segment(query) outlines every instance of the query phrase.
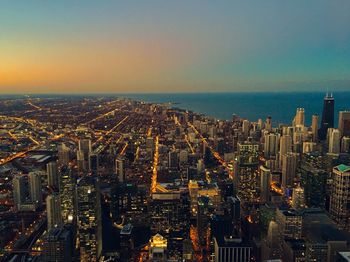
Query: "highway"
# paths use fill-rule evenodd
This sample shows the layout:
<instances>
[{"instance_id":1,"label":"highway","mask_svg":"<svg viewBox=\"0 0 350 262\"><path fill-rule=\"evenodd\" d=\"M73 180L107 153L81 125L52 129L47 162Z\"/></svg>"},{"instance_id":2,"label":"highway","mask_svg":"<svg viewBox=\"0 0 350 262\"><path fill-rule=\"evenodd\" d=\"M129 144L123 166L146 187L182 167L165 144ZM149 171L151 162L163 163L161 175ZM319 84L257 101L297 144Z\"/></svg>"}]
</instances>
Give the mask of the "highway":
<instances>
[{"instance_id":1,"label":"highway","mask_svg":"<svg viewBox=\"0 0 350 262\"><path fill-rule=\"evenodd\" d=\"M155 148L153 164L153 169L151 183L151 193L155 193L157 189L157 172L159 157L159 136L156 136L155 141Z\"/></svg>"},{"instance_id":2,"label":"highway","mask_svg":"<svg viewBox=\"0 0 350 262\"><path fill-rule=\"evenodd\" d=\"M119 154L121 156L123 156L125 153L128 146L128 142L126 142L121 151Z\"/></svg>"},{"instance_id":3,"label":"highway","mask_svg":"<svg viewBox=\"0 0 350 262\"><path fill-rule=\"evenodd\" d=\"M30 147L24 151L17 153L13 155L6 157L8 158L2 159L0 161L0 165L3 165L8 163L15 159L25 156L28 152L38 149L40 146L41 145L38 145Z\"/></svg>"},{"instance_id":4,"label":"highway","mask_svg":"<svg viewBox=\"0 0 350 262\"><path fill-rule=\"evenodd\" d=\"M118 109L114 109L104 114L100 115L97 117L89 121L84 123L84 125L88 125L98 120L104 118L102 117L107 117L107 116L112 114L120 110L119 107Z\"/></svg>"},{"instance_id":5,"label":"highway","mask_svg":"<svg viewBox=\"0 0 350 262\"><path fill-rule=\"evenodd\" d=\"M44 108L38 107L40 106L35 105L30 101L28 101L28 104L34 108L38 110L42 110Z\"/></svg>"},{"instance_id":6,"label":"highway","mask_svg":"<svg viewBox=\"0 0 350 262\"><path fill-rule=\"evenodd\" d=\"M5 250L8 255L6 255L6 259L12 259L17 253L17 255L25 258L28 253L34 254L32 253L40 253L40 251L38 251L32 250L32 247L39 237L42 235L46 228L46 217L44 216L39 220L35 221L26 229L24 233L18 236L17 243L16 240L12 242L5 247ZM19 239L21 238L22 240Z\"/></svg>"},{"instance_id":7,"label":"highway","mask_svg":"<svg viewBox=\"0 0 350 262\"><path fill-rule=\"evenodd\" d=\"M99 142L101 141L116 130L121 124L129 118L129 116L127 116L125 117L112 128L103 135L99 137L93 145L94 146Z\"/></svg>"}]
</instances>

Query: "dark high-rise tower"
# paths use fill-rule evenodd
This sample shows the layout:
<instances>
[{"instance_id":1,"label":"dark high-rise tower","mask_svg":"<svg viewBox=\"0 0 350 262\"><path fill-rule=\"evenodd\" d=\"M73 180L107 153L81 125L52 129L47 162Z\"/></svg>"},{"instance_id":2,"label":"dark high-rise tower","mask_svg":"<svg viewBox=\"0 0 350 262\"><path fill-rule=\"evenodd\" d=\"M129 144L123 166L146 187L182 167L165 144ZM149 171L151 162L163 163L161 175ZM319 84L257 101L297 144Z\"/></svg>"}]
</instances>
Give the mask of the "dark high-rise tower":
<instances>
[{"instance_id":1,"label":"dark high-rise tower","mask_svg":"<svg viewBox=\"0 0 350 262\"><path fill-rule=\"evenodd\" d=\"M100 196L99 183L97 179L91 176L85 176L78 181L77 186L77 210L78 238L80 246L80 261L92 261L94 262L99 261L102 249L102 236L101 207Z\"/></svg>"},{"instance_id":2,"label":"dark high-rise tower","mask_svg":"<svg viewBox=\"0 0 350 262\"><path fill-rule=\"evenodd\" d=\"M319 131L319 139L321 140L325 140L326 138L327 133L327 129L330 128L334 127L334 99L332 93L329 97L329 94L327 93L324 99L324 100L321 125Z\"/></svg>"}]
</instances>

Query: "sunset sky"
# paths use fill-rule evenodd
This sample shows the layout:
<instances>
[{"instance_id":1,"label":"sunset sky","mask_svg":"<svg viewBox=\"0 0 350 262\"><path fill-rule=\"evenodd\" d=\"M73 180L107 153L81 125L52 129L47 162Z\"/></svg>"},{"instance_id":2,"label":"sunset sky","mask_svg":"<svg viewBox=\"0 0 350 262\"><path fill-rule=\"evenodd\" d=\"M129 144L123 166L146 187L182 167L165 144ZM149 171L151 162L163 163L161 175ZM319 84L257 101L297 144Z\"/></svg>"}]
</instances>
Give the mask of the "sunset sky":
<instances>
[{"instance_id":1,"label":"sunset sky","mask_svg":"<svg viewBox=\"0 0 350 262\"><path fill-rule=\"evenodd\" d=\"M122 93L235 91L265 91L324 90L328 88L334 90L350 90L350 0L308 0L282 1L278 0L234 1L181 0L177 1L154 0L126 1L59 1L55 0L35 1L21 1L9 0L0 2L0 93Z\"/></svg>"}]
</instances>

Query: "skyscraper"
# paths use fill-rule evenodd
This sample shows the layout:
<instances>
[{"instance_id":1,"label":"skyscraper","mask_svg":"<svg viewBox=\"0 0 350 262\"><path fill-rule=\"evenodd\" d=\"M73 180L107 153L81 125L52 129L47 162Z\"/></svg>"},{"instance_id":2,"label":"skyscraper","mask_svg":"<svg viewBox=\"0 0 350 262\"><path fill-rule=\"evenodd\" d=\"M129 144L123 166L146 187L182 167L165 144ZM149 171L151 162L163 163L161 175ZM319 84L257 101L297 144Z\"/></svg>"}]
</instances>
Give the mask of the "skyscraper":
<instances>
[{"instance_id":1,"label":"skyscraper","mask_svg":"<svg viewBox=\"0 0 350 262\"><path fill-rule=\"evenodd\" d=\"M250 122L247 120L243 120L242 127L242 129L244 136L245 139L248 138L250 129Z\"/></svg>"},{"instance_id":2,"label":"skyscraper","mask_svg":"<svg viewBox=\"0 0 350 262\"><path fill-rule=\"evenodd\" d=\"M214 237L213 242L214 240L214 260L215 262L238 261L243 262L247 262L251 261L252 252L252 248L249 243L242 238L242 237L237 234L237 235Z\"/></svg>"},{"instance_id":3,"label":"skyscraper","mask_svg":"<svg viewBox=\"0 0 350 262\"><path fill-rule=\"evenodd\" d=\"M317 142L318 140L318 117L319 119L318 115L312 115L312 126L311 126L313 138L313 142Z\"/></svg>"},{"instance_id":4,"label":"skyscraper","mask_svg":"<svg viewBox=\"0 0 350 262\"><path fill-rule=\"evenodd\" d=\"M89 171L94 174L97 174L98 169L99 165L99 155L96 153L90 153L89 156Z\"/></svg>"},{"instance_id":5,"label":"skyscraper","mask_svg":"<svg viewBox=\"0 0 350 262\"><path fill-rule=\"evenodd\" d=\"M271 131L272 129L272 121L271 116L268 116L265 123L265 128L267 131Z\"/></svg>"},{"instance_id":6,"label":"skyscraper","mask_svg":"<svg viewBox=\"0 0 350 262\"><path fill-rule=\"evenodd\" d=\"M119 181L120 182L124 182L125 178L125 158L123 157L117 157L115 161L116 173L117 177Z\"/></svg>"},{"instance_id":7,"label":"skyscraper","mask_svg":"<svg viewBox=\"0 0 350 262\"><path fill-rule=\"evenodd\" d=\"M54 190L58 191L59 189L59 182L58 171L57 162L55 161L51 161L53 162L50 162L46 165L47 175L48 186Z\"/></svg>"},{"instance_id":8,"label":"skyscraper","mask_svg":"<svg viewBox=\"0 0 350 262\"><path fill-rule=\"evenodd\" d=\"M73 250L74 244L72 240L72 232L68 228L62 227L54 228L48 231L47 235L44 237L43 244L43 251L42 255L43 261L67 262L75 261L73 255Z\"/></svg>"},{"instance_id":9,"label":"skyscraper","mask_svg":"<svg viewBox=\"0 0 350 262\"><path fill-rule=\"evenodd\" d=\"M209 197L204 196L200 196L199 198L198 196L197 216L197 224L198 236L200 244L205 245L206 241L207 231L209 227L210 207L211 203Z\"/></svg>"},{"instance_id":10,"label":"skyscraper","mask_svg":"<svg viewBox=\"0 0 350 262\"><path fill-rule=\"evenodd\" d=\"M259 162L259 144L254 142L239 142L238 145L238 158L236 162L235 173L234 177L235 181L235 185L237 188L237 195L243 203L249 202L253 202L257 200L257 194L256 189L257 187L256 178Z\"/></svg>"},{"instance_id":11,"label":"skyscraper","mask_svg":"<svg viewBox=\"0 0 350 262\"><path fill-rule=\"evenodd\" d=\"M168 242L166 238L159 234L155 234L157 235L152 236L149 242L149 255L150 261L166 261L167 259L167 250Z\"/></svg>"},{"instance_id":12,"label":"skyscraper","mask_svg":"<svg viewBox=\"0 0 350 262\"><path fill-rule=\"evenodd\" d=\"M174 170L178 168L178 153L175 151L170 151L168 154L168 163L169 169L173 169Z\"/></svg>"},{"instance_id":13,"label":"skyscraper","mask_svg":"<svg viewBox=\"0 0 350 262\"><path fill-rule=\"evenodd\" d=\"M329 209L330 214L333 219L341 228L349 230L350 228L350 193L349 195L350 189L350 167L342 164L333 168L332 176L333 178L330 203L330 211Z\"/></svg>"},{"instance_id":14,"label":"skyscraper","mask_svg":"<svg viewBox=\"0 0 350 262\"><path fill-rule=\"evenodd\" d=\"M280 152L280 159L279 157L280 162L280 166L282 162L282 156L290 152L292 152L292 137L289 135L283 135L280 139L280 149L279 154Z\"/></svg>"},{"instance_id":15,"label":"skyscraper","mask_svg":"<svg viewBox=\"0 0 350 262\"><path fill-rule=\"evenodd\" d=\"M31 200L34 204L38 207L42 205L42 189L41 176L41 172L30 172L28 176L29 178L29 184Z\"/></svg>"},{"instance_id":16,"label":"skyscraper","mask_svg":"<svg viewBox=\"0 0 350 262\"><path fill-rule=\"evenodd\" d=\"M331 129L329 139L328 152L332 154L339 154L340 152L340 133L338 129Z\"/></svg>"},{"instance_id":17,"label":"skyscraper","mask_svg":"<svg viewBox=\"0 0 350 262\"><path fill-rule=\"evenodd\" d=\"M21 175L15 175L13 178L12 185L13 183L13 197L15 205L17 210L21 210L20 209L21 204L23 204L26 198L26 192L25 177Z\"/></svg>"},{"instance_id":18,"label":"skyscraper","mask_svg":"<svg viewBox=\"0 0 350 262\"><path fill-rule=\"evenodd\" d=\"M304 189L299 186L298 187L293 189L292 202L292 207L297 210L303 208L305 206L304 195Z\"/></svg>"},{"instance_id":19,"label":"skyscraper","mask_svg":"<svg viewBox=\"0 0 350 262\"><path fill-rule=\"evenodd\" d=\"M326 139L327 131L328 128L330 128L334 127L334 99L332 93L329 97L329 94L327 93L324 99L321 124L319 131L319 139L324 140Z\"/></svg>"},{"instance_id":20,"label":"skyscraper","mask_svg":"<svg viewBox=\"0 0 350 262\"><path fill-rule=\"evenodd\" d=\"M276 223L278 224L280 237L283 239L285 238L292 239L301 239L302 233L302 218L301 214L300 214L294 210L287 210L277 209L276 216Z\"/></svg>"},{"instance_id":21,"label":"skyscraper","mask_svg":"<svg viewBox=\"0 0 350 262\"><path fill-rule=\"evenodd\" d=\"M181 192L177 191L161 192L153 193L149 204L150 220L152 233L161 233L168 241L169 256L177 256L182 253L183 243L183 239L187 239L189 236L190 216L189 209L190 205L189 200L189 196L187 192Z\"/></svg>"},{"instance_id":22,"label":"skyscraper","mask_svg":"<svg viewBox=\"0 0 350 262\"><path fill-rule=\"evenodd\" d=\"M92 146L91 141L90 139L80 139L79 142L78 147L80 152L81 150L84 154L84 159L87 160L88 160L89 154L92 150Z\"/></svg>"},{"instance_id":23,"label":"skyscraper","mask_svg":"<svg viewBox=\"0 0 350 262\"><path fill-rule=\"evenodd\" d=\"M47 227L49 231L52 228L61 226L62 223L61 208L60 198L58 194L54 193L55 194L48 195L46 199L47 220L48 225Z\"/></svg>"},{"instance_id":24,"label":"skyscraper","mask_svg":"<svg viewBox=\"0 0 350 262\"><path fill-rule=\"evenodd\" d=\"M304 126L305 122L305 112L304 108L297 108L296 115L294 119L294 125L297 126Z\"/></svg>"},{"instance_id":25,"label":"skyscraper","mask_svg":"<svg viewBox=\"0 0 350 262\"><path fill-rule=\"evenodd\" d=\"M186 150L181 150L179 153L179 163L182 164L187 164L188 162L188 151Z\"/></svg>"},{"instance_id":26,"label":"skyscraper","mask_svg":"<svg viewBox=\"0 0 350 262\"><path fill-rule=\"evenodd\" d=\"M80 261L98 261L101 254L102 248L102 236L101 213L100 193L99 189L98 180L93 177L86 176L78 181L77 188L77 207L78 229L78 236L80 247Z\"/></svg>"},{"instance_id":27,"label":"skyscraper","mask_svg":"<svg viewBox=\"0 0 350 262\"><path fill-rule=\"evenodd\" d=\"M341 152L344 153L349 153L350 151L350 137L346 136L344 136L341 141Z\"/></svg>"},{"instance_id":28,"label":"skyscraper","mask_svg":"<svg viewBox=\"0 0 350 262\"><path fill-rule=\"evenodd\" d=\"M340 111L339 114L338 128L340 132L341 136L350 136L350 111Z\"/></svg>"},{"instance_id":29,"label":"skyscraper","mask_svg":"<svg viewBox=\"0 0 350 262\"><path fill-rule=\"evenodd\" d=\"M297 153L288 153L282 156L282 188L285 189L288 187L293 187L294 181L295 176L296 172L297 165L298 155Z\"/></svg>"},{"instance_id":30,"label":"skyscraper","mask_svg":"<svg viewBox=\"0 0 350 262\"><path fill-rule=\"evenodd\" d=\"M279 134L270 133L265 135L264 149L265 157L268 157L266 158L274 157L277 155L279 146L280 136Z\"/></svg>"},{"instance_id":31,"label":"skyscraper","mask_svg":"<svg viewBox=\"0 0 350 262\"><path fill-rule=\"evenodd\" d=\"M266 254L268 258L279 258L281 255L279 237L279 226L276 222L272 220L269 224L268 227L267 236L266 238L267 250Z\"/></svg>"},{"instance_id":32,"label":"skyscraper","mask_svg":"<svg viewBox=\"0 0 350 262\"><path fill-rule=\"evenodd\" d=\"M58 164L61 165L68 165L69 163L69 157L70 151L69 147L67 147L63 142L62 144L58 146Z\"/></svg>"},{"instance_id":33,"label":"skyscraper","mask_svg":"<svg viewBox=\"0 0 350 262\"><path fill-rule=\"evenodd\" d=\"M78 171L80 172L84 172L86 168L85 167L85 161L84 152L82 150L78 150L77 153L77 163Z\"/></svg>"},{"instance_id":34,"label":"skyscraper","mask_svg":"<svg viewBox=\"0 0 350 262\"><path fill-rule=\"evenodd\" d=\"M76 199L75 184L76 180L72 173L71 169L67 167L64 167L60 172L60 194L61 210L62 218L64 223L72 223L76 218L76 207L75 203Z\"/></svg>"},{"instance_id":35,"label":"skyscraper","mask_svg":"<svg viewBox=\"0 0 350 262\"><path fill-rule=\"evenodd\" d=\"M271 178L271 173L270 169L269 169L264 166L260 166L260 200L263 204L264 203L269 201L270 190Z\"/></svg>"}]
</instances>

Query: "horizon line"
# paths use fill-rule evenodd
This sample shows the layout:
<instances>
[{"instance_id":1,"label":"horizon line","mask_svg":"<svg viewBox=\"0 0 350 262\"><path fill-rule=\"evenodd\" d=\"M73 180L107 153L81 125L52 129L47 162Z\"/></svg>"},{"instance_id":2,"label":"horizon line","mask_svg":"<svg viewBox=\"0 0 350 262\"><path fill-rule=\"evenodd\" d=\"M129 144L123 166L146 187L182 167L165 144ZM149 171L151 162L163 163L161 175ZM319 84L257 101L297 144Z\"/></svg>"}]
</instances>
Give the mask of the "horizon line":
<instances>
[{"instance_id":1,"label":"horizon line","mask_svg":"<svg viewBox=\"0 0 350 262\"><path fill-rule=\"evenodd\" d=\"M327 94L327 89L324 91L318 91L298 90L290 91L286 90L280 91L275 90L263 91L207 91L193 92L195 91L183 92L185 91L175 92L85 92L87 93L81 92L64 92L60 93L54 92L50 92L44 93L46 92L35 93L37 92L31 93L0 93L0 97L3 96L25 96L46 95L51 96L58 95L64 96L69 95L73 96L86 95L143 95L157 95L162 94L166 95L179 94L236 94L249 94L260 93L258 94L265 93L267 94L272 93L323 93ZM350 90L338 90L331 93L339 93L350 92Z\"/></svg>"}]
</instances>

